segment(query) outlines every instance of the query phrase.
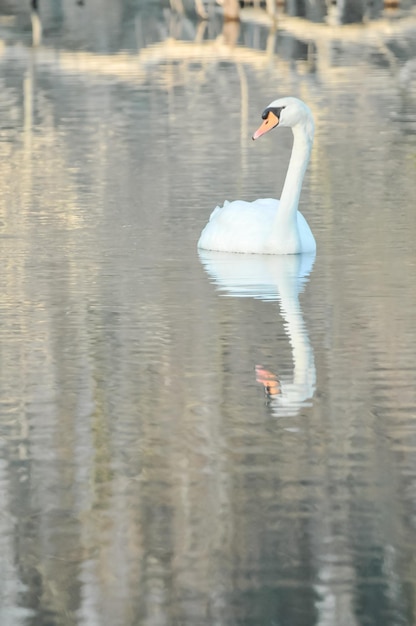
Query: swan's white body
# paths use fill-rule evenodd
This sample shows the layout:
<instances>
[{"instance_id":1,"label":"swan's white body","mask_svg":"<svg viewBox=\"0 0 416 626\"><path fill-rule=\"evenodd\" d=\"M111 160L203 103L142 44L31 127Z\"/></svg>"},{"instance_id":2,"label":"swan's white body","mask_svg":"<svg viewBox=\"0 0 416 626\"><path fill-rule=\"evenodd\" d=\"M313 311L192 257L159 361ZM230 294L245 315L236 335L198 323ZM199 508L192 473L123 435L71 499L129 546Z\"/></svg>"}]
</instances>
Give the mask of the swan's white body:
<instances>
[{"instance_id":1,"label":"swan's white body","mask_svg":"<svg viewBox=\"0 0 416 626\"><path fill-rule=\"evenodd\" d=\"M315 240L307 222L298 209L299 200L303 179L309 160L313 142L314 124L310 109L299 99L288 97L273 101L263 114L264 123L254 135L253 140L277 125L292 127L294 139L291 157L280 201L272 198L259 199L253 202L237 201L224 203L224 206L215 208L208 223L203 230L197 246L203 249L230 252L268 254L291 254L316 252Z\"/></svg>"}]
</instances>

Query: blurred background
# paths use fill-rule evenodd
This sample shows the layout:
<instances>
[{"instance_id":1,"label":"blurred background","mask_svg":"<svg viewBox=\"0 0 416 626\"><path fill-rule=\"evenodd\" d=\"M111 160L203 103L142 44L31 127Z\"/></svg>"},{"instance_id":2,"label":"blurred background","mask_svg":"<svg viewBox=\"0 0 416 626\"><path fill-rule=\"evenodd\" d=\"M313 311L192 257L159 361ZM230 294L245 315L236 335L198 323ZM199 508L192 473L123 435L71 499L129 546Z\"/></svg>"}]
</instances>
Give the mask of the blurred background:
<instances>
[{"instance_id":1,"label":"blurred background","mask_svg":"<svg viewBox=\"0 0 416 626\"><path fill-rule=\"evenodd\" d=\"M205 0L0 0L0 626L411 626L416 623L416 252L416 4L410 0L290 0L241 2ZM280 196L293 141L289 129L277 129L254 144L250 138L269 102L285 94L300 97L312 108L316 126L315 142L299 205L317 240L317 256L269 257L198 252L195 243L213 208L225 200Z\"/></svg>"}]
</instances>

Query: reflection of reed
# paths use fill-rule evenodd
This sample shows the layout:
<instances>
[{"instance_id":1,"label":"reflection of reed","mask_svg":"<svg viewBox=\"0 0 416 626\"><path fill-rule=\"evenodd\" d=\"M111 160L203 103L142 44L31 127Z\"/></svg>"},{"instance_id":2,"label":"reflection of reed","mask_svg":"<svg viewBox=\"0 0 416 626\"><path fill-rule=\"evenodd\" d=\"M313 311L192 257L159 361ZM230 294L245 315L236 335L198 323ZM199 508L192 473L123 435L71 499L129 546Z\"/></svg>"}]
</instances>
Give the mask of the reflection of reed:
<instances>
[{"instance_id":1,"label":"reflection of reed","mask_svg":"<svg viewBox=\"0 0 416 626\"><path fill-rule=\"evenodd\" d=\"M414 17L408 15L394 21L385 19L367 23L365 27L358 25L330 28L324 24L313 23L305 19L282 15L277 25L261 12L262 18L256 21L250 12L243 12L242 24L235 22L224 22L218 32L206 21L196 25L179 15L170 28L171 36L149 46L144 38L146 24L140 26L136 19L136 32L139 53L135 55L122 53L115 55L96 54L84 51L68 52L62 49L58 57L53 50L45 48L39 50L37 63L54 67L61 72L101 75L133 83L143 83L156 68L168 62L180 63L199 62L211 65L216 62L227 61L246 64L256 69L272 69L290 71L290 63L285 58L289 49L290 57L297 61L300 73L319 73L320 80L326 83L340 82L348 71L356 73L355 50L364 46L384 55L392 67L396 62L394 49L388 43L400 36L404 41L413 41L416 31L416 22ZM0 59L9 57L22 58L28 53L23 47L12 51L4 49ZM40 43L41 32L36 35L38 15L34 11L34 43ZM336 62L343 46L343 67ZM186 34L186 39L193 38L193 42L179 39L182 29ZM267 29L267 39L258 37ZM235 45L240 38L244 45ZM179 18L186 26L180 27ZM351 56L351 64L345 63ZM273 68L275 61L279 67ZM288 49L288 41L292 42Z\"/></svg>"},{"instance_id":2,"label":"reflection of reed","mask_svg":"<svg viewBox=\"0 0 416 626\"><path fill-rule=\"evenodd\" d=\"M340 24L361 23L380 16L384 7L390 9L398 9L401 0L377 0L373 3L362 2L358 3L353 0L333 0L333 2L306 2L304 10L311 15L312 21L317 21L316 13L322 18L326 15L329 24ZM241 15L249 15L260 20L269 18L273 19L279 9L282 15L282 4L285 4L280 0L267 0L263 3L259 0L206 0L209 9L214 10L220 6L224 20L239 20ZM206 10L202 0L193 0L193 5L198 15L204 19L208 19L210 11ZM183 0L170 0L171 9L184 15L185 11ZM291 14L295 14L299 11L296 5L289 2L284 9ZM261 4L266 4L263 9Z\"/></svg>"},{"instance_id":3,"label":"reflection of reed","mask_svg":"<svg viewBox=\"0 0 416 626\"><path fill-rule=\"evenodd\" d=\"M31 0L31 12L32 34L32 44L35 48L40 45L42 41L42 26L41 19L39 13L38 0Z\"/></svg>"}]
</instances>

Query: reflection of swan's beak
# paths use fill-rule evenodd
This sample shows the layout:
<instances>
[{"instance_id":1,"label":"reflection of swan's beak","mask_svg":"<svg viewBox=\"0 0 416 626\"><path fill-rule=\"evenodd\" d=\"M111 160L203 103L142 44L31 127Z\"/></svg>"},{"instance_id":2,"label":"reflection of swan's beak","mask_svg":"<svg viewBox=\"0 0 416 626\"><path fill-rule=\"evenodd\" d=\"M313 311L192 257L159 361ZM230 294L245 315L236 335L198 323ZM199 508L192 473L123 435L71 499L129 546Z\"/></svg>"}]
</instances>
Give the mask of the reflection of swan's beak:
<instances>
[{"instance_id":1,"label":"reflection of swan's beak","mask_svg":"<svg viewBox=\"0 0 416 626\"><path fill-rule=\"evenodd\" d=\"M255 132L252 137L253 140L257 139L257 138L276 127L279 123L279 118L272 112L274 111L269 111L266 118L261 125Z\"/></svg>"},{"instance_id":2,"label":"reflection of swan's beak","mask_svg":"<svg viewBox=\"0 0 416 626\"><path fill-rule=\"evenodd\" d=\"M256 371L256 381L264 386L265 391L268 396L276 396L281 394L281 387L280 382L277 376L268 370L264 369L261 365L256 365L255 369Z\"/></svg>"}]
</instances>

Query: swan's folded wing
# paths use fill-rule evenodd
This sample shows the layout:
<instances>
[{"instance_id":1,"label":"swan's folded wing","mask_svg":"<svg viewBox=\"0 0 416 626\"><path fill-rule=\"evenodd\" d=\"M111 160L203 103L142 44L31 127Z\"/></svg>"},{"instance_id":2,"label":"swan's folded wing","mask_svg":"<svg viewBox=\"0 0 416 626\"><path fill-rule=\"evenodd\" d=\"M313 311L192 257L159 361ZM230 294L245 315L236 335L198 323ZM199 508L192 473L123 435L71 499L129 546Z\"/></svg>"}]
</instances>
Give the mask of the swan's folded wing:
<instances>
[{"instance_id":1,"label":"swan's folded wing","mask_svg":"<svg viewBox=\"0 0 416 626\"><path fill-rule=\"evenodd\" d=\"M261 199L253 202L248 202L240 200L225 203L223 207L217 207L212 213L209 221L202 232L198 243L198 247L210 250L219 250L239 252L256 252L258 244L263 242L268 235L278 206L278 201L274 199Z\"/></svg>"}]
</instances>

